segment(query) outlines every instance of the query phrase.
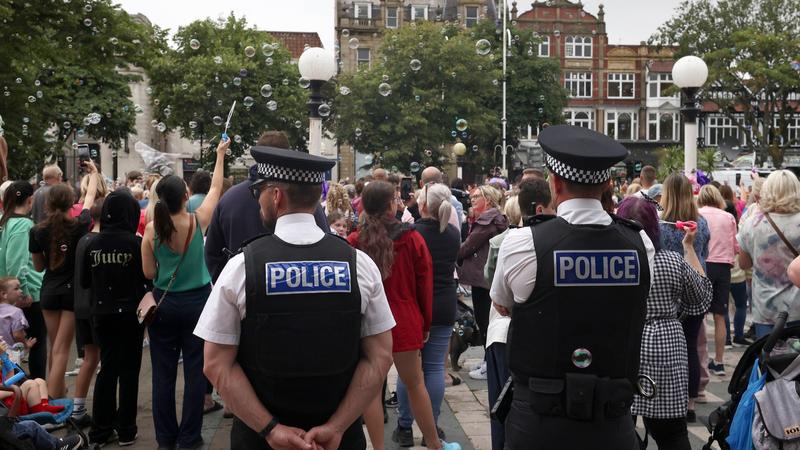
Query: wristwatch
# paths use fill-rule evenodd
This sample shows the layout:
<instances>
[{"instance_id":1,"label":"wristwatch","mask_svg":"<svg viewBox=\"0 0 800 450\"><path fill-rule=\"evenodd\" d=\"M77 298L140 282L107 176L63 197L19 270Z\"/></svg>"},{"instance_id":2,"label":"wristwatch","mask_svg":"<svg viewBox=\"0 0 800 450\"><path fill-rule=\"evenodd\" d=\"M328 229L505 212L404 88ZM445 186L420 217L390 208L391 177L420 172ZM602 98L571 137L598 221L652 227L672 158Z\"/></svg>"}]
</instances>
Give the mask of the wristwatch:
<instances>
[{"instance_id":1,"label":"wristwatch","mask_svg":"<svg viewBox=\"0 0 800 450\"><path fill-rule=\"evenodd\" d=\"M277 418L273 416L273 417L269 423L258 433L261 438L266 439L267 437L271 432L279 423L278 419Z\"/></svg>"}]
</instances>

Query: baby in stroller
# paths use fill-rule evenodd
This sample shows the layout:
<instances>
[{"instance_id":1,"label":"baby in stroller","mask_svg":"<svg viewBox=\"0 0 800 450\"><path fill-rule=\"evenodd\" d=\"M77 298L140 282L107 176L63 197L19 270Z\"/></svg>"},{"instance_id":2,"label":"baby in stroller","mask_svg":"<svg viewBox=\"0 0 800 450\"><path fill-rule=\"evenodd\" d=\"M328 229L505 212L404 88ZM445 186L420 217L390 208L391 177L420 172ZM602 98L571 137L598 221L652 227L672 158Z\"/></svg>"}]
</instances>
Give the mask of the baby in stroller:
<instances>
[{"instance_id":1,"label":"baby in stroller","mask_svg":"<svg viewBox=\"0 0 800 450\"><path fill-rule=\"evenodd\" d=\"M64 406L54 405L49 405L47 385L45 380L38 378L36 379L28 379L24 381L19 385L23 402L22 400L19 404L19 409L18 414L25 415L44 412L54 414L60 413L64 410ZM2 365L2 381L4 386L9 386L18 382L24 378L24 374L15 363L11 361L8 352L8 345L0 338L0 362ZM16 395L12 392L6 391L0 391L0 399L6 407L10 408L14 403Z\"/></svg>"}]
</instances>

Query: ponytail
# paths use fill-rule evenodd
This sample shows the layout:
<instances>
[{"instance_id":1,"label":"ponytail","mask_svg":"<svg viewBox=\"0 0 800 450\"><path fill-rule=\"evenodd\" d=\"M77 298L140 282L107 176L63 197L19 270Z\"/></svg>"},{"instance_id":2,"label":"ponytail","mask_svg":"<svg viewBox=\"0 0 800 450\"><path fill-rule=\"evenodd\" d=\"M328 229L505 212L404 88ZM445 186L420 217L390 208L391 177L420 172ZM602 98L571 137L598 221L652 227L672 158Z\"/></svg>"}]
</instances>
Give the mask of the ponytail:
<instances>
[{"instance_id":1,"label":"ponytail","mask_svg":"<svg viewBox=\"0 0 800 450\"><path fill-rule=\"evenodd\" d=\"M454 214L454 209L450 201L451 195L450 189L445 184L430 184L418 192L417 199L419 205L424 205L428 213L435 220L439 222L439 232L442 233L446 230L450 220L451 214Z\"/></svg>"},{"instance_id":2,"label":"ponytail","mask_svg":"<svg viewBox=\"0 0 800 450\"><path fill-rule=\"evenodd\" d=\"M47 269L52 270L59 268L63 263L65 259L68 247L71 243L72 235L73 231L77 225L76 220L69 215L69 211L74 201L74 191L68 186L64 184L52 185L47 193L46 208L48 216L44 221L36 226L40 229L48 229L50 236L50 243L48 251L48 264Z\"/></svg>"},{"instance_id":3,"label":"ponytail","mask_svg":"<svg viewBox=\"0 0 800 450\"><path fill-rule=\"evenodd\" d=\"M449 224L450 217L453 211L453 206L448 202L441 202L437 213L439 224L439 232L443 233Z\"/></svg>"},{"instance_id":4,"label":"ponytail","mask_svg":"<svg viewBox=\"0 0 800 450\"><path fill-rule=\"evenodd\" d=\"M163 201L157 200L153 210L153 222L156 235L162 243L169 243L173 235L176 231L169 209Z\"/></svg>"},{"instance_id":5,"label":"ponytail","mask_svg":"<svg viewBox=\"0 0 800 450\"><path fill-rule=\"evenodd\" d=\"M26 181L15 181L9 185L5 191L2 199L3 207L3 214L0 218L0 231L3 228L10 218L14 217L14 210L34 194L33 187Z\"/></svg>"},{"instance_id":6,"label":"ponytail","mask_svg":"<svg viewBox=\"0 0 800 450\"><path fill-rule=\"evenodd\" d=\"M155 203L153 211L153 223L156 236L162 243L169 243L177 230L170 215L178 213L184 207L186 192L186 183L180 178L174 175L170 175L160 180L155 189L159 199Z\"/></svg>"}]
</instances>

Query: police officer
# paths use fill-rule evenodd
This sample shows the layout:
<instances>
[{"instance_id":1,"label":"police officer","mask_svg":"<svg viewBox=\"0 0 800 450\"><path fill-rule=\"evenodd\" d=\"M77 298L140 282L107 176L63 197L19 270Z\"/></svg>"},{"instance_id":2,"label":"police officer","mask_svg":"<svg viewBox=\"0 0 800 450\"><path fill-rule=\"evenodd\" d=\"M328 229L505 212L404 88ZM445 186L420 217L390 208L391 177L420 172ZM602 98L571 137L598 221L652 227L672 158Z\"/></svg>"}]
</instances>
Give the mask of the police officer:
<instances>
[{"instance_id":1,"label":"police officer","mask_svg":"<svg viewBox=\"0 0 800 450\"><path fill-rule=\"evenodd\" d=\"M250 150L257 163L259 179L250 187L260 204L262 220L267 228L274 227L274 234L255 239L227 263L215 285L194 333L206 341L204 371L235 415L231 436L231 449L254 449L313 448L315 443L327 449L364 449L366 444L359 418L370 400L377 395L391 363L391 329L395 324L383 288L380 273L371 259L336 236L320 230L312 214L320 200L324 173L334 165L333 161L291 150L256 146Z\"/></svg>"},{"instance_id":2,"label":"police officer","mask_svg":"<svg viewBox=\"0 0 800 450\"><path fill-rule=\"evenodd\" d=\"M550 175L549 182L557 215L535 220L532 226L510 231L500 248L490 295L498 312L512 317L509 334L508 354L514 390L506 425L506 450L590 449L631 450L639 448L630 411L638 376L640 344L655 248L637 224L610 215L603 210L600 200L613 165L627 156L627 149L612 139L585 128L561 125L546 128L538 135Z\"/></svg>"}]
</instances>

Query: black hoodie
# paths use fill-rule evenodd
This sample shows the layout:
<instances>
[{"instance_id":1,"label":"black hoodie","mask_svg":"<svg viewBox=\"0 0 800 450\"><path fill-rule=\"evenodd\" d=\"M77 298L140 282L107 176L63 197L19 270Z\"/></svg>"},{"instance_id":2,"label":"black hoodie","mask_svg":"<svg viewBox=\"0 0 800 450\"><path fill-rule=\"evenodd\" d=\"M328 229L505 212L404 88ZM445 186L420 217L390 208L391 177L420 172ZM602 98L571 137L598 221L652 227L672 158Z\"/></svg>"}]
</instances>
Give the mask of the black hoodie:
<instances>
[{"instance_id":1,"label":"black hoodie","mask_svg":"<svg viewBox=\"0 0 800 450\"><path fill-rule=\"evenodd\" d=\"M136 235L140 214L138 202L127 192L117 191L110 194L104 201L100 221L100 233L95 236L87 247L84 257L84 268L81 280L82 287L93 289L95 302L93 306L93 314L135 313L138 303L149 288L149 281L145 278L142 270L141 239Z\"/></svg>"}]
</instances>

